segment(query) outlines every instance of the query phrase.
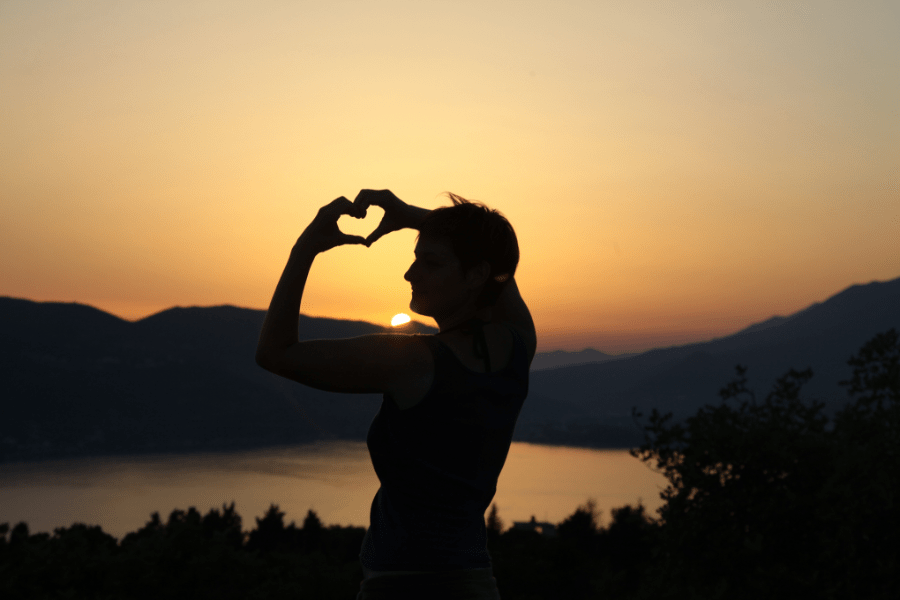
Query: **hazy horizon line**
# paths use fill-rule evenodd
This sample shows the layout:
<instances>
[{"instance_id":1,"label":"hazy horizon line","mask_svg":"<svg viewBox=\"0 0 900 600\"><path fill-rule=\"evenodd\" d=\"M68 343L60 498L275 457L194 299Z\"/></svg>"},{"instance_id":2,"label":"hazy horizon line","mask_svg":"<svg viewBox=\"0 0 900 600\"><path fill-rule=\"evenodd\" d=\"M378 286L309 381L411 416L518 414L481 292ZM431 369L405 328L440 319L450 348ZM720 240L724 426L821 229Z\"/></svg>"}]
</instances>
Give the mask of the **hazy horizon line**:
<instances>
[{"instance_id":1,"label":"hazy horizon line","mask_svg":"<svg viewBox=\"0 0 900 600\"><path fill-rule=\"evenodd\" d=\"M650 351L712 341L738 333L751 326L768 321L775 318L785 318L790 315L773 315L763 320L751 323L728 333L701 336L698 331L697 338L690 341L679 341L669 344L653 344L635 349L604 350L593 345L585 346L575 350L560 348L545 350L539 350L536 354L549 354L557 352L575 354L591 350L615 357L627 355L636 355ZM189 309L196 308L205 309L225 307L262 312L266 312L267 308L256 308L227 303L204 305L195 304L185 305L176 304L155 311L138 318L129 318L87 302L72 300L39 300L31 298L4 295L0 297L44 304L64 304L85 306L102 312L128 323L137 323L162 313L176 309ZM422 326L436 328L436 326L413 318L410 314L410 321L398 326L392 326L388 323L382 324L362 318L345 318L304 313L301 309L300 315L310 318L337 321L366 323L380 327L400 329L414 323ZM634 332L636 336L647 338L647 333ZM616 335L620 338L626 337L620 334ZM665 331L658 335L666 335Z\"/></svg>"}]
</instances>

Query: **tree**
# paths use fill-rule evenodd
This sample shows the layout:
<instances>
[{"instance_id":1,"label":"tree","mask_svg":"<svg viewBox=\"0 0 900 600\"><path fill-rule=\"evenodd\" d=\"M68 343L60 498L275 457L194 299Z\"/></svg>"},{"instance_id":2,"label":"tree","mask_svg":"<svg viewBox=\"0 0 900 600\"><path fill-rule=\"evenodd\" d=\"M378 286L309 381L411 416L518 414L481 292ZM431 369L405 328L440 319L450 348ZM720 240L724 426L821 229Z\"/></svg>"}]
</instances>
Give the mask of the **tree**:
<instances>
[{"instance_id":1,"label":"tree","mask_svg":"<svg viewBox=\"0 0 900 600\"><path fill-rule=\"evenodd\" d=\"M892 590L893 597L900 597L900 554L897 550L897 538L900 533L900 504L897 492L900 487L900 339L895 328L876 336L862 347L848 362L854 369L850 379L842 382L854 401L834 416L834 435L836 447L834 473L823 491L820 510L828 513L832 526L822 551L836 568L831 571L834 577L847 582L847 589L861 597L875 597L884 590Z\"/></svg>"},{"instance_id":2,"label":"tree","mask_svg":"<svg viewBox=\"0 0 900 600\"><path fill-rule=\"evenodd\" d=\"M631 453L645 462L655 463L669 481L661 506L658 554L645 578L645 597L663 598L696 595L708 598L790 597L813 594L822 597L887 597L897 586L890 574L898 566L895 545L865 545L866 540L886 542L897 533L896 490L900 485L897 457L897 336L889 332L869 341L849 363L856 369L848 385L856 400L836 417L831 429L820 401L802 402L799 394L813 372L789 370L761 403L747 386L746 367L737 366L737 378L720 391L722 404L705 406L683 423L671 423L672 415L651 411L644 444Z\"/></svg>"},{"instance_id":3,"label":"tree","mask_svg":"<svg viewBox=\"0 0 900 600\"><path fill-rule=\"evenodd\" d=\"M850 380L842 381L841 384L847 387L850 396L857 396L855 404L850 407L880 410L888 410L900 401L900 337L894 328L877 335L860 349L859 353L848 360L848 364L855 368Z\"/></svg>"},{"instance_id":4,"label":"tree","mask_svg":"<svg viewBox=\"0 0 900 600\"><path fill-rule=\"evenodd\" d=\"M271 504L262 519L256 518L257 528L250 532L247 541L247 549L253 551L269 552L284 549L290 542L290 533L284 524L285 513L275 504Z\"/></svg>"},{"instance_id":5,"label":"tree","mask_svg":"<svg viewBox=\"0 0 900 600\"><path fill-rule=\"evenodd\" d=\"M639 502L637 506L628 505L611 509L611 522L607 528L601 532L605 542L606 549L613 563L619 567L630 566L640 563L647 558L647 552L652 540L652 534L657 526L649 517L643 504Z\"/></svg>"},{"instance_id":6,"label":"tree","mask_svg":"<svg viewBox=\"0 0 900 600\"><path fill-rule=\"evenodd\" d=\"M578 507L575 512L557 526L558 537L565 542L574 543L581 551L590 551L595 549L600 520L600 512L596 507L596 502L590 497L584 505Z\"/></svg>"},{"instance_id":7,"label":"tree","mask_svg":"<svg viewBox=\"0 0 900 600\"><path fill-rule=\"evenodd\" d=\"M27 523L24 522L20 522L12 528L9 542L11 546L15 546L27 543L29 536L29 529ZM7 526L9 525L5 524L3 525Z\"/></svg>"},{"instance_id":8,"label":"tree","mask_svg":"<svg viewBox=\"0 0 900 600\"><path fill-rule=\"evenodd\" d=\"M486 527L489 541L495 540L501 535L504 528L504 523L499 517L496 503L493 503L490 509L486 523Z\"/></svg>"},{"instance_id":9,"label":"tree","mask_svg":"<svg viewBox=\"0 0 900 600\"><path fill-rule=\"evenodd\" d=\"M324 534L324 528L322 523L317 514L310 508L304 520L302 531L303 543L304 550L308 552L323 548Z\"/></svg>"}]
</instances>

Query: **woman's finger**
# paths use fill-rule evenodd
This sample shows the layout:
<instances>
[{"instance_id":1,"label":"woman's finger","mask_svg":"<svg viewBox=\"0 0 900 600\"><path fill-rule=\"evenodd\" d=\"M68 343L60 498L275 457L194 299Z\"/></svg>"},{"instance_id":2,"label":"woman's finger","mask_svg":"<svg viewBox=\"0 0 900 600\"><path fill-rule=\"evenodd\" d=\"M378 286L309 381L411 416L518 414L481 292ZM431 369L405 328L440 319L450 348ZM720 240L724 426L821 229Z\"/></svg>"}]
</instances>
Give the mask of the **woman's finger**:
<instances>
[{"instance_id":1,"label":"woman's finger","mask_svg":"<svg viewBox=\"0 0 900 600\"><path fill-rule=\"evenodd\" d=\"M364 217L366 213L366 209L351 202L345 197L341 196L325 206L322 210L326 210L329 214L334 215L335 219L344 214L360 218Z\"/></svg>"},{"instance_id":2,"label":"woman's finger","mask_svg":"<svg viewBox=\"0 0 900 600\"><path fill-rule=\"evenodd\" d=\"M372 244L379 239L379 238L383 236L374 232L368 236L365 240L364 242L367 247L371 247Z\"/></svg>"},{"instance_id":3,"label":"woman's finger","mask_svg":"<svg viewBox=\"0 0 900 600\"><path fill-rule=\"evenodd\" d=\"M376 228L366 239L366 244L369 246L376 241L391 231L390 227L386 225L384 217Z\"/></svg>"},{"instance_id":4,"label":"woman's finger","mask_svg":"<svg viewBox=\"0 0 900 600\"><path fill-rule=\"evenodd\" d=\"M362 208L363 210L367 210L373 203L374 191L372 190L364 189L359 192L354 201L355 205ZM379 203L375 202L376 206Z\"/></svg>"},{"instance_id":5,"label":"woman's finger","mask_svg":"<svg viewBox=\"0 0 900 600\"><path fill-rule=\"evenodd\" d=\"M363 245L367 245L366 240L360 236L353 236L344 234L341 239L341 245L358 244Z\"/></svg>"},{"instance_id":6,"label":"woman's finger","mask_svg":"<svg viewBox=\"0 0 900 600\"><path fill-rule=\"evenodd\" d=\"M373 204L387 211L392 199L396 196L389 190L378 190L364 189L359 192L353 203L367 208Z\"/></svg>"}]
</instances>

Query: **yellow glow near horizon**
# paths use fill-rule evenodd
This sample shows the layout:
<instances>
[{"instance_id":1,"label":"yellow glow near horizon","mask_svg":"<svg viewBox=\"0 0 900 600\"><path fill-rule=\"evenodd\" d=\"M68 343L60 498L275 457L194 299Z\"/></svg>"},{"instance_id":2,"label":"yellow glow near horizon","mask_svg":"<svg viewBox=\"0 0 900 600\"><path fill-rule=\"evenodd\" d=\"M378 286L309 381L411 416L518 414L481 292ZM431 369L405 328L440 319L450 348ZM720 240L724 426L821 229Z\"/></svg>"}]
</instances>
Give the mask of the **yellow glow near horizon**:
<instances>
[{"instance_id":1,"label":"yellow glow near horizon","mask_svg":"<svg viewBox=\"0 0 900 600\"><path fill-rule=\"evenodd\" d=\"M411 319L406 313L401 313L394 316L391 321L391 325L395 327L408 323Z\"/></svg>"},{"instance_id":2,"label":"yellow glow near horizon","mask_svg":"<svg viewBox=\"0 0 900 600\"><path fill-rule=\"evenodd\" d=\"M449 204L440 194L449 190L502 211L516 228L522 257L515 279L535 319L539 351L585 348L622 352L725 335L776 314L790 314L855 284L898 277L900 102L899 4L822 2L661 4L564 1L441 3L388 0L378 3L258 3L224 0L177 3L68 3L34 0L0 5L0 295L86 303L133 320L176 305L266 307L295 240L321 207L342 194L352 199L361 188L384 188L425 209ZM410 299L404 273L411 263L415 233L405 229L366 247L339 247L316 258L300 305L303 314L377 322Z\"/></svg>"}]
</instances>

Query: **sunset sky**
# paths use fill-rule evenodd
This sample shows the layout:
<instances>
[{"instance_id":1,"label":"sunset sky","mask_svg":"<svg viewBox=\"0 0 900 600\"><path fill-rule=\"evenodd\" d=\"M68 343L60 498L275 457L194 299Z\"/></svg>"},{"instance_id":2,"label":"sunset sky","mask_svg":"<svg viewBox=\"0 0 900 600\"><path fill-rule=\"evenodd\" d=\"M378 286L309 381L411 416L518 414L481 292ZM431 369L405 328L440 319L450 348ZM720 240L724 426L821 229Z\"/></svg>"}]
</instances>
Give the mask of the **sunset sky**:
<instances>
[{"instance_id":1,"label":"sunset sky","mask_svg":"<svg viewBox=\"0 0 900 600\"><path fill-rule=\"evenodd\" d=\"M86 2L0 1L0 295L49 301L82 302L133 320L176 305L266 307L292 245L321 206L342 195L352 199L361 188L388 188L409 203L431 209L449 203L440 193L451 191L501 210L517 230L522 255L516 279L537 323L539 351L592 347L609 352L633 351L723 336L774 315L792 313L854 284L900 277L900 2L638 2L568 1ZM415 231L402 231L365 246L341 247L316 257L301 308L303 314L389 323L394 314L409 311L410 287L402 277L413 258ZM380 210L373 207L366 222L341 220L343 230L364 235L376 227Z\"/></svg>"}]
</instances>

